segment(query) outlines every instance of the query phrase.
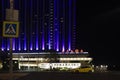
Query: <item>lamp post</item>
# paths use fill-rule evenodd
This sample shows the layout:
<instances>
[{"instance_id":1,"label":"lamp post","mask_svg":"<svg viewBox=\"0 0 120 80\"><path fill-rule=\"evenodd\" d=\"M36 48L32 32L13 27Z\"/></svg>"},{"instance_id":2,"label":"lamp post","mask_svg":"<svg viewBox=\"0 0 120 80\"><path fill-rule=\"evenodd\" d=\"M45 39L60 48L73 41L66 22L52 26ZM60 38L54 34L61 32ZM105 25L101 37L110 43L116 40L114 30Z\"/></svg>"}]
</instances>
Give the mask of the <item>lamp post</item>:
<instances>
[{"instance_id":1,"label":"lamp post","mask_svg":"<svg viewBox=\"0 0 120 80\"><path fill-rule=\"evenodd\" d=\"M9 0L10 4L10 9L6 9L6 21L3 22L3 37L9 37L10 43L9 54L10 52L9 62L9 66L10 80L13 80L13 64L12 57L13 57L12 53L13 43L12 38L14 37L18 37L19 28L18 15L18 10L14 10L13 8L14 0Z\"/></svg>"},{"instance_id":2,"label":"lamp post","mask_svg":"<svg viewBox=\"0 0 120 80\"><path fill-rule=\"evenodd\" d=\"M12 46L13 48L12 41L12 37L10 37L10 65L9 69L10 75L10 80L13 80L13 67L12 54ZM12 18L10 18L12 22L13 20L13 0L10 0L10 5L11 15L10 13L11 17Z\"/></svg>"}]
</instances>

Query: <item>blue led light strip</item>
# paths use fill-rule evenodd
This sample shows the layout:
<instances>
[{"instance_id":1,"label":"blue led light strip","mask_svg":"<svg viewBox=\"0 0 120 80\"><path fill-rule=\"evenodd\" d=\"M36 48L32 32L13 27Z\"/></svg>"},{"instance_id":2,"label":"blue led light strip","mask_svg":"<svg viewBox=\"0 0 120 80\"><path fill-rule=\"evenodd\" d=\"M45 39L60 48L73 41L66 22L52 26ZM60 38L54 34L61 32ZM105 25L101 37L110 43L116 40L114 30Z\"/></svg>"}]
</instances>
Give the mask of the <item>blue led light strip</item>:
<instances>
[{"instance_id":1,"label":"blue led light strip","mask_svg":"<svg viewBox=\"0 0 120 80\"><path fill-rule=\"evenodd\" d=\"M2 16L2 20L4 17L4 0L2 0L2 15L1 13ZM2 46L2 51L5 49L4 44L4 38L2 38L2 44L1 48Z\"/></svg>"},{"instance_id":2,"label":"blue led light strip","mask_svg":"<svg viewBox=\"0 0 120 80\"><path fill-rule=\"evenodd\" d=\"M53 4L53 0L50 0L49 3L49 14L50 12L49 21L49 49L54 49L54 44L55 46L54 39L55 38L54 31L54 26L53 22L54 18L53 20L53 15L54 15L52 10L54 5Z\"/></svg>"},{"instance_id":3,"label":"blue led light strip","mask_svg":"<svg viewBox=\"0 0 120 80\"><path fill-rule=\"evenodd\" d=\"M64 19L62 30L62 50L64 53L65 49L65 0L63 0L63 21Z\"/></svg>"},{"instance_id":4,"label":"blue led light strip","mask_svg":"<svg viewBox=\"0 0 120 80\"><path fill-rule=\"evenodd\" d=\"M56 10L57 6L57 2L56 4L57 0L54 0L54 26L55 30L54 31L55 35L54 33L55 37L54 39L56 40L54 40L56 44L55 43L54 49L57 50L57 39L56 41L57 33L57 26L56 28L57 24L57 11Z\"/></svg>"},{"instance_id":5,"label":"blue led light strip","mask_svg":"<svg viewBox=\"0 0 120 80\"><path fill-rule=\"evenodd\" d=\"M60 0L56 0L58 1L57 4L58 8L57 6L57 19L58 17L57 21L57 25L58 23L57 28L57 37L56 35L57 42L56 40L57 44L56 42L57 46L57 49L55 50L59 51L59 25L60 27L59 20L60 19L59 16L60 16L59 13L60 13L59 10L60 4L59 6Z\"/></svg>"},{"instance_id":6,"label":"blue led light strip","mask_svg":"<svg viewBox=\"0 0 120 80\"><path fill-rule=\"evenodd\" d=\"M30 8L31 12L31 22L30 20L31 24L30 29L31 34L30 39L30 50L33 50L33 46L32 37L32 0L30 2L31 6L30 4L31 8L30 6L31 10Z\"/></svg>"},{"instance_id":7,"label":"blue led light strip","mask_svg":"<svg viewBox=\"0 0 120 80\"><path fill-rule=\"evenodd\" d=\"M73 1L69 0L69 32L68 45L68 50L71 50L71 15L72 17L71 13L72 15L71 8L72 2Z\"/></svg>"},{"instance_id":8,"label":"blue led light strip","mask_svg":"<svg viewBox=\"0 0 120 80\"><path fill-rule=\"evenodd\" d=\"M3 42L6 44L4 44L7 48L8 51L10 48L10 39L8 38L4 39L8 42ZM4 6L5 4L4 9L7 8L5 7L10 8L10 2L9 1L5 2ZM13 44L15 42L12 42L12 46ZM5 19L5 14L4 17ZM6 3L7 3L7 4L6 5ZM12 50L13 50L13 49L12 48Z\"/></svg>"},{"instance_id":9,"label":"blue led light strip","mask_svg":"<svg viewBox=\"0 0 120 80\"><path fill-rule=\"evenodd\" d=\"M26 23L27 25L26 20L26 14L27 16L26 11L26 2L27 4L26 0L25 0L24 7L24 18L25 16L24 21L24 50L28 49L25 47L27 47L26 42L26 36L27 38L26 33Z\"/></svg>"},{"instance_id":10,"label":"blue led light strip","mask_svg":"<svg viewBox=\"0 0 120 80\"><path fill-rule=\"evenodd\" d=\"M15 38L13 38L13 47L12 49L14 52L15 48Z\"/></svg>"},{"instance_id":11,"label":"blue led light strip","mask_svg":"<svg viewBox=\"0 0 120 80\"><path fill-rule=\"evenodd\" d=\"M55 45L54 48L56 51L59 51L59 3L58 5L59 1L60 0L54 0L54 31L55 35L54 33L55 36L54 41L55 44L53 45Z\"/></svg>"},{"instance_id":12,"label":"blue led light strip","mask_svg":"<svg viewBox=\"0 0 120 80\"><path fill-rule=\"evenodd\" d=\"M19 34L18 43L18 49L20 52L21 48L21 45L20 36ZM19 10L21 10L21 6L19 5ZM21 3L21 0L19 0L19 4ZM20 19L22 17L19 17L19 21Z\"/></svg>"},{"instance_id":13,"label":"blue led light strip","mask_svg":"<svg viewBox=\"0 0 120 80\"><path fill-rule=\"evenodd\" d=\"M36 50L40 49L39 48L38 43L38 0L37 1L37 6L36 4L37 8L37 16L36 29Z\"/></svg>"},{"instance_id":14,"label":"blue led light strip","mask_svg":"<svg viewBox=\"0 0 120 80\"><path fill-rule=\"evenodd\" d=\"M20 38L20 36L18 40L19 45L18 50L21 50L21 45L20 42L21 44Z\"/></svg>"},{"instance_id":15,"label":"blue led light strip","mask_svg":"<svg viewBox=\"0 0 120 80\"><path fill-rule=\"evenodd\" d=\"M51 41L49 40L51 40L50 36L51 38L50 32L51 28L50 30L50 16L49 18L49 22L48 25L49 23L48 28L48 49L51 49ZM50 12L50 2L52 1L49 0L49 14Z\"/></svg>"},{"instance_id":16,"label":"blue led light strip","mask_svg":"<svg viewBox=\"0 0 120 80\"><path fill-rule=\"evenodd\" d=\"M45 41L44 36L45 36L44 33L44 16L43 16L42 27L42 50L45 50L45 44L44 39ZM43 13L41 14L44 15L44 11L45 7L44 6L45 6L45 2L44 1L46 0L43 0Z\"/></svg>"}]
</instances>

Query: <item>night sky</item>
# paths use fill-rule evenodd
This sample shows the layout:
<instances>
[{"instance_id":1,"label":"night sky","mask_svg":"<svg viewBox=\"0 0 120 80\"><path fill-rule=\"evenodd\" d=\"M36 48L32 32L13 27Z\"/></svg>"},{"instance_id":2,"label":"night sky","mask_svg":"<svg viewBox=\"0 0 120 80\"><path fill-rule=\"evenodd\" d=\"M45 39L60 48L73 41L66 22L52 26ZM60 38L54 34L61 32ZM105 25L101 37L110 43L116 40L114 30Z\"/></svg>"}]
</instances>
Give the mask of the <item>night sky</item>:
<instances>
[{"instance_id":1,"label":"night sky","mask_svg":"<svg viewBox=\"0 0 120 80\"><path fill-rule=\"evenodd\" d=\"M82 48L84 50L89 52L90 54L94 59L94 61L93 62L97 64L118 64L119 66L119 53L120 55L119 46L119 34L120 32L118 28L120 27L120 2L119 4L116 0L108 1L89 1L85 1L77 0L77 36L76 47L78 48Z\"/></svg>"}]
</instances>

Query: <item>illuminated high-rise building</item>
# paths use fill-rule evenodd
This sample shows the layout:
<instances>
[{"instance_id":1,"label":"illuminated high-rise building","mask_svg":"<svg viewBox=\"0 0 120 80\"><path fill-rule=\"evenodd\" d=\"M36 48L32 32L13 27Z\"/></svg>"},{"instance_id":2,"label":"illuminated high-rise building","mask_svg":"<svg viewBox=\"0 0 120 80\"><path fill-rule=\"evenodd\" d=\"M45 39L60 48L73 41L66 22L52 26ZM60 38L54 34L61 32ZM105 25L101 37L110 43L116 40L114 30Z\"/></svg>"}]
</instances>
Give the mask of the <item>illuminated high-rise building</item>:
<instances>
[{"instance_id":1,"label":"illuminated high-rise building","mask_svg":"<svg viewBox=\"0 0 120 80\"><path fill-rule=\"evenodd\" d=\"M19 11L19 19L20 25L19 32L19 37L17 38L13 38L13 51L18 52L23 51L21 52L34 51L40 51L45 50L54 49L57 51L64 51L73 49L74 51L75 47L76 27L76 0L14 0L14 9L20 10ZM0 0L0 48L3 50L9 50L10 44L9 39L4 37L2 37L2 22L5 21L6 11L6 9L10 8L10 5L9 0Z\"/></svg>"}]
</instances>

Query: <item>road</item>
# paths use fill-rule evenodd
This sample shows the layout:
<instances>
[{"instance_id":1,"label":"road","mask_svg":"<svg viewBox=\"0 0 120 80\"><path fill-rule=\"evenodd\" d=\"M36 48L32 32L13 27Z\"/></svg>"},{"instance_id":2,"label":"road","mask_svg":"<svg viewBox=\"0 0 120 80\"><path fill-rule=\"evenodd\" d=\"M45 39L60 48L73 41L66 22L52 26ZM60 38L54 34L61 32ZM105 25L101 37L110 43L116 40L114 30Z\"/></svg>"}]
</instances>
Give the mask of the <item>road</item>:
<instances>
[{"instance_id":1,"label":"road","mask_svg":"<svg viewBox=\"0 0 120 80\"><path fill-rule=\"evenodd\" d=\"M32 73L27 74L29 73L25 74L24 72L24 75L20 74L19 73L19 78L13 79L16 80L120 80L120 72L107 72L93 73L80 73L66 72L30 72ZM3 79L6 80L10 80L8 79ZM0 79L0 80L4 80L2 79ZM20 76L21 75L23 76Z\"/></svg>"}]
</instances>

